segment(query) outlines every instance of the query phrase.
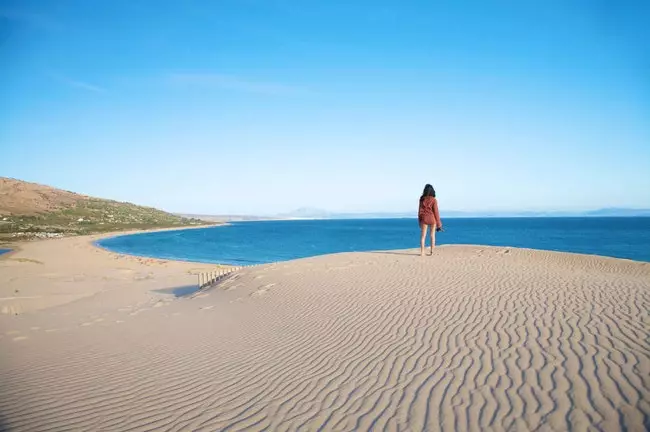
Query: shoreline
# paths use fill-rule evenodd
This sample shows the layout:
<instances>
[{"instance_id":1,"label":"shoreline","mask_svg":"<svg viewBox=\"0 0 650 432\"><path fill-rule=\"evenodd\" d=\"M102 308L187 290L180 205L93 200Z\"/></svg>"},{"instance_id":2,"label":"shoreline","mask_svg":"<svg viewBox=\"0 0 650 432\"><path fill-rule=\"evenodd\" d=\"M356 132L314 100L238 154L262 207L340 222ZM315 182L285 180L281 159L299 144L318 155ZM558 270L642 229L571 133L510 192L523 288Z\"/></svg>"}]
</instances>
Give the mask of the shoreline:
<instances>
[{"instance_id":1,"label":"shoreline","mask_svg":"<svg viewBox=\"0 0 650 432\"><path fill-rule=\"evenodd\" d=\"M206 229L229 226L231 223L220 223L215 225L207 226L180 228L166 228L151 230L143 230L125 233L121 233L117 235L112 235L108 234L105 236L91 240L92 245L97 248L107 252L137 258L145 258L166 261L170 261L182 263L192 263L204 265L212 265L222 267L235 267L235 265L219 263L213 263L201 261L184 260L175 258L161 258L148 255L140 255L114 251L99 244L100 241L110 239L118 238L126 236L133 236L159 232L180 231L196 229Z\"/></svg>"},{"instance_id":2,"label":"shoreline","mask_svg":"<svg viewBox=\"0 0 650 432\"><path fill-rule=\"evenodd\" d=\"M181 227L170 227L141 230L115 231L111 232L85 235L23 241L2 245L10 251L0 254L0 261L8 258L21 250L21 245L41 243L73 238L86 239L91 246L106 253L139 259L153 260L157 262L172 262L184 264L192 264L204 266L215 266L219 268L225 268L247 266L243 264L228 264L215 262L195 261L190 259L162 258L149 255L139 255L111 250L99 244L101 240L160 232L208 229L232 225L232 222L216 222L211 224ZM536 252L544 252L566 254L588 257L594 257L650 264L650 262L593 253L573 252L501 245L496 246L490 245L463 243L453 244L448 243L437 245L437 248L446 247L472 247L493 248L497 247ZM297 258L281 261L273 261L266 263L259 263L255 265L265 265L280 262L288 262L301 259L346 253L349 251L342 251ZM396 250L390 249L384 250L359 251L355 253L389 252ZM245 221L248 222L267 222L265 221ZM409 249L396 249L400 251ZM288 218L282 221L290 221ZM239 223L240 221L232 221Z\"/></svg>"},{"instance_id":3,"label":"shoreline","mask_svg":"<svg viewBox=\"0 0 650 432\"><path fill-rule=\"evenodd\" d=\"M106 252L111 253L144 258L160 259L153 257L132 255L115 251L102 247L94 242L111 238L115 238L123 236L135 235L159 232L188 230L197 229L205 229L228 225L228 223L215 223L210 225L191 226L183 227L171 227L140 230L113 231L104 233L98 233L57 237L52 238L28 239L3 243L1 249L7 249L10 251L0 255L0 259L20 250L24 245L55 241L59 240L76 238L77 239L88 239L88 242L97 248ZM178 261L181 262L195 262L193 261ZM174 261L174 260L161 259L161 260Z\"/></svg>"},{"instance_id":4,"label":"shoreline","mask_svg":"<svg viewBox=\"0 0 650 432\"><path fill-rule=\"evenodd\" d=\"M604 259L626 261L650 265L650 261L604 255L593 253L577 252L516 246L502 245L492 245L476 243L443 243L436 245L436 249L450 247L470 247L493 248L502 248L534 252L544 252L548 253L573 255L583 257L595 257ZM347 251L331 252L282 260L256 263L250 265L265 265L279 263L291 262L297 260L349 253L381 253L396 252L414 249L415 248L403 248L401 249L375 249L364 251ZM140 255L115 251L95 243L93 243L94 246L110 253L114 253L132 257L145 258L182 262L188 262L209 265L215 265L233 267L248 266L245 264L234 264L218 263L203 261L194 261L188 258L187 260L175 258L162 258L149 255ZM150 231L140 233L126 234L124 235L131 235L144 234Z\"/></svg>"},{"instance_id":5,"label":"shoreline","mask_svg":"<svg viewBox=\"0 0 650 432\"><path fill-rule=\"evenodd\" d=\"M239 223L228 232L206 231L194 234L190 233L144 237L140 239L129 239L98 242L110 249L139 256L155 256L168 259L191 260L239 265L276 262L337 252L379 250L405 249L417 246L418 242L410 220L401 219L385 222L376 220L368 221L267 221ZM505 246L590 255L646 262L650 262L650 254L647 247L650 241L650 219L636 218L628 223L612 226L610 222L562 222L558 224L548 218L543 221L516 223L512 225L508 222L495 222L485 219L474 222L449 222L448 231L437 236L438 245L451 244ZM332 233L332 238L322 233ZM382 230L375 235L374 229Z\"/></svg>"},{"instance_id":6,"label":"shoreline","mask_svg":"<svg viewBox=\"0 0 650 432\"><path fill-rule=\"evenodd\" d=\"M218 228L229 224L218 225L162 228L151 230L133 230L21 242L10 246L10 251L0 255L0 315L14 315L56 307L100 294L112 288L111 280L122 290L132 286L147 288L136 292L140 296L146 296L153 291L168 290L178 286L199 285L196 281L198 274L242 266L170 258L160 258L147 255L135 255L111 250L100 245L99 241L110 238L159 232ZM477 248L485 250L502 249L519 253L550 254L570 260L590 260L597 259L616 264L650 265L648 262L600 255L524 248L462 244L443 244L437 246L436 251L449 249L458 250ZM261 265L292 265L299 261L314 259L330 259L350 252L338 252L269 263ZM402 254L411 249L397 250L375 250L356 253L361 254ZM423 262L433 258L425 256Z\"/></svg>"},{"instance_id":7,"label":"shoreline","mask_svg":"<svg viewBox=\"0 0 650 432\"><path fill-rule=\"evenodd\" d=\"M0 317L18 315L63 306L70 303L98 296L107 296L118 302L131 301L136 298L151 298L152 291L183 286L197 285L197 274L233 267L228 265L135 256L112 251L94 244L99 240L115 236L116 232L29 241L10 245L11 251L0 255ZM161 231L214 228L218 224L213 226L174 227L151 230L134 230L127 232L117 232L118 235L130 235ZM116 295L118 291L124 294L121 299Z\"/></svg>"}]
</instances>

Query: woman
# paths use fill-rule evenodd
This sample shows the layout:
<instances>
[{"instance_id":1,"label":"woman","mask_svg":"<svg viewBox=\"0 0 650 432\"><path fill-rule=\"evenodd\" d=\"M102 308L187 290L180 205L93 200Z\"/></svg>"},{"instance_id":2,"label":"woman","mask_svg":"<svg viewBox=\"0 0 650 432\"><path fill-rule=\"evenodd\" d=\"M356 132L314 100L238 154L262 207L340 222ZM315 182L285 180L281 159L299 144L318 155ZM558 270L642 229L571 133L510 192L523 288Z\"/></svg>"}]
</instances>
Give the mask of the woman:
<instances>
[{"instance_id":1,"label":"woman","mask_svg":"<svg viewBox=\"0 0 650 432\"><path fill-rule=\"evenodd\" d=\"M421 252L421 256L424 256L425 240L428 228L430 228L431 246L431 254L433 254L433 249L435 246L435 233L442 230L442 224L439 213L435 190L430 184L427 184L424 189L419 201L419 205L418 218L421 231L420 246Z\"/></svg>"}]
</instances>

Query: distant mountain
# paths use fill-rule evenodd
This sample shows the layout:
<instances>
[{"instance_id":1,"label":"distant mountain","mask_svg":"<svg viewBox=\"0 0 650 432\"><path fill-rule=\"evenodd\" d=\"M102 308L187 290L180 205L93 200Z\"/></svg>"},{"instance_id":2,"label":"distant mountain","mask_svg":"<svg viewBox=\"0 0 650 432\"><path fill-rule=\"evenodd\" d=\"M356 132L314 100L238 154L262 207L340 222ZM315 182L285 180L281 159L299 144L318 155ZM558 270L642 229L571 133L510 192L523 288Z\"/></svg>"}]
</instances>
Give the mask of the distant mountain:
<instances>
[{"instance_id":1,"label":"distant mountain","mask_svg":"<svg viewBox=\"0 0 650 432\"><path fill-rule=\"evenodd\" d=\"M650 216L650 209L640 209L611 208L580 212L558 211L523 211L519 212L489 211L478 211L474 212L462 211L441 211L442 217L449 218L487 218L510 217L629 217ZM275 216L278 218L303 218L326 219L364 219L387 218L417 218L416 210L408 212L380 212L358 213L340 213L330 212L320 209L302 208L291 212Z\"/></svg>"},{"instance_id":2,"label":"distant mountain","mask_svg":"<svg viewBox=\"0 0 650 432\"><path fill-rule=\"evenodd\" d=\"M604 216L613 217L613 216L620 217L629 217L650 216L650 209L640 209L618 208L607 208L586 212L584 216L595 216L606 217Z\"/></svg>"},{"instance_id":3,"label":"distant mountain","mask_svg":"<svg viewBox=\"0 0 650 432\"><path fill-rule=\"evenodd\" d=\"M203 221L219 223L231 222L246 221L256 221L273 220L277 220L277 217L265 216L241 215L207 215L199 214L177 213L177 215L185 218L192 219L198 219Z\"/></svg>"},{"instance_id":4,"label":"distant mountain","mask_svg":"<svg viewBox=\"0 0 650 432\"><path fill-rule=\"evenodd\" d=\"M397 219L406 218L413 218L417 217L417 214L413 212L377 212L373 213L333 213L331 218L340 219L378 219L393 218Z\"/></svg>"},{"instance_id":5,"label":"distant mountain","mask_svg":"<svg viewBox=\"0 0 650 432\"><path fill-rule=\"evenodd\" d=\"M306 219L326 219L333 218L333 214L324 210L316 208L304 207L292 211L287 213L279 214L275 217L285 219L292 219L296 218L299 219L305 218Z\"/></svg>"},{"instance_id":6,"label":"distant mountain","mask_svg":"<svg viewBox=\"0 0 650 432\"><path fill-rule=\"evenodd\" d=\"M399 212L372 212L360 213L330 212L317 208L303 207L290 212L283 213L272 216L248 215L203 215L181 214L181 216L195 218L207 221L223 222L299 219L390 219L417 218L417 211ZM441 211L442 218L518 218L527 217L531 218L542 217L650 217L650 209L609 208L582 212L556 211L530 211L514 212L492 211Z\"/></svg>"},{"instance_id":7,"label":"distant mountain","mask_svg":"<svg viewBox=\"0 0 650 432\"><path fill-rule=\"evenodd\" d=\"M442 212L445 217L480 217L484 218L497 217L631 217L650 216L650 209L621 209L602 209L590 211L584 211L580 212L576 211L534 211L512 212L447 212L449 213Z\"/></svg>"}]
</instances>

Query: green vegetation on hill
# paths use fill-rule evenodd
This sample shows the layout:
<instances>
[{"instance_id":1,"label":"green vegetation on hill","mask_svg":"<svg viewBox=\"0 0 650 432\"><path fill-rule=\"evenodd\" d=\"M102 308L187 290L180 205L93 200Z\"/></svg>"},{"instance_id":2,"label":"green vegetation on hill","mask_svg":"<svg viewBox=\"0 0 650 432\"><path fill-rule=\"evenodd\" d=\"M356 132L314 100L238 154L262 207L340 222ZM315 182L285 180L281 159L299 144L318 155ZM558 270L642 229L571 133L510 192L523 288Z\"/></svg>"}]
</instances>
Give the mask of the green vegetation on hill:
<instances>
[{"instance_id":1,"label":"green vegetation on hill","mask_svg":"<svg viewBox=\"0 0 650 432\"><path fill-rule=\"evenodd\" d=\"M24 239L57 237L69 235L79 235L128 230L138 230L206 225L212 223L189 217L183 217L152 208L140 206L134 204L96 198L65 191L38 184L0 177L0 242Z\"/></svg>"},{"instance_id":2,"label":"green vegetation on hill","mask_svg":"<svg viewBox=\"0 0 650 432\"><path fill-rule=\"evenodd\" d=\"M139 206L133 204L90 198L78 200L72 207L36 215L25 216L13 215L0 218L0 237L6 238L35 237L53 237L63 235L78 235L136 229L148 229L197 225L202 225L207 223L197 219L181 217L152 208Z\"/></svg>"}]
</instances>

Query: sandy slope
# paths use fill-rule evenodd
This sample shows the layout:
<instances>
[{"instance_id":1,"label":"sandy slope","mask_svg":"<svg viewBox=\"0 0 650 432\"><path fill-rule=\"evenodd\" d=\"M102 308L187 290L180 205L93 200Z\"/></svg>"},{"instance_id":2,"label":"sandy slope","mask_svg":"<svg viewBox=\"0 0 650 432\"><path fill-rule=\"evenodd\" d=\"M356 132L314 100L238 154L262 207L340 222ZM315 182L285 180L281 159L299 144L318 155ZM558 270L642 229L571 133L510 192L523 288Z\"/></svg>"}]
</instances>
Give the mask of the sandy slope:
<instances>
[{"instance_id":1,"label":"sandy slope","mask_svg":"<svg viewBox=\"0 0 650 432\"><path fill-rule=\"evenodd\" d=\"M219 266L196 263L190 263L128 256L109 252L93 245L95 241L116 234L101 234L91 236L71 237L59 239L17 243L15 252L5 255L0 255L0 314L20 314L64 304L91 296L101 296L105 302L109 297L117 297L119 302L146 294L153 288L169 288L197 283L197 272L213 270ZM188 227L182 229L217 229L220 227ZM152 231L173 231L179 228L151 230Z\"/></svg>"},{"instance_id":2,"label":"sandy slope","mask_svg":"<svg viewBox=\"0 0 650 432\"><path fill-rule=\"evenodd\" d=\"M431 257L420 258L414 251L343 254L244 269L209 291L189 298L126 294L140 283L132 281L117 290L83 297L71 303L17 316L0 316L3 334L0 340L0 427L18 430L400 430L598 430L645 430L650 424L650 264L604 258L500 248L442 247Z\"/></svg>"}]
</instances>

